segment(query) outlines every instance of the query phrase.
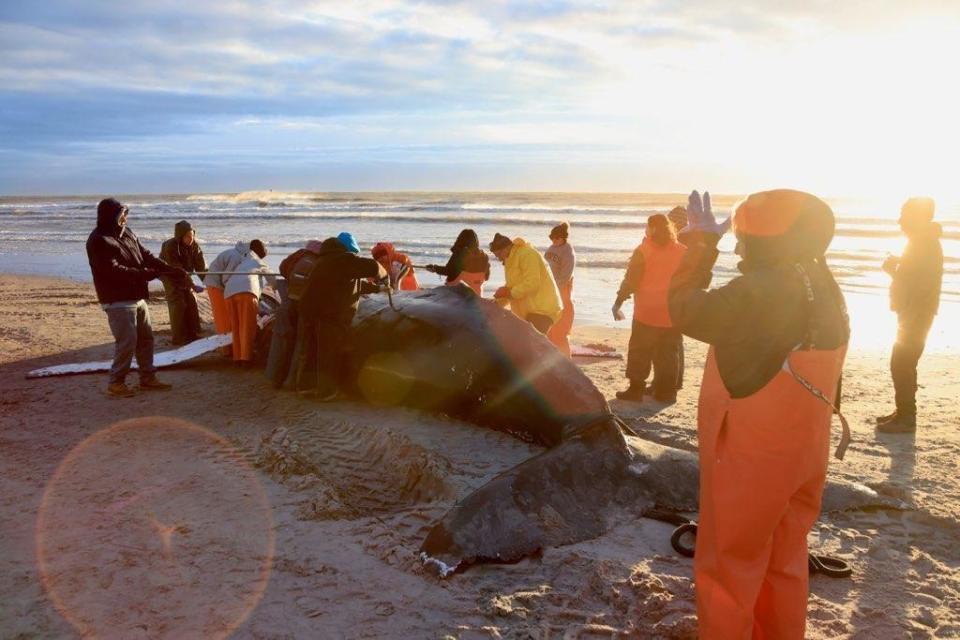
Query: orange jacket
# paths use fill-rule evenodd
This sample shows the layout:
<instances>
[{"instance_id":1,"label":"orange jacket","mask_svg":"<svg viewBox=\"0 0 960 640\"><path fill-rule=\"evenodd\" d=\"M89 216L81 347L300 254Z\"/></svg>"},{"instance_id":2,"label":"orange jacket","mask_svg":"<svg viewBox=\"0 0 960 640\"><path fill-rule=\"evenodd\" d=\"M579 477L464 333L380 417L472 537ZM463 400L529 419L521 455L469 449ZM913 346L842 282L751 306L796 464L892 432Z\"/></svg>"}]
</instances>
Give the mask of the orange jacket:
<instances>
[{"instance_id":1,"label":"orange jacket","mask_svg":"<svg viewBox=\"0 0 960 640\"><path fill-rule=\"evenodd\" d=\"M380 242L373 247L371 251L373 256L388 272L391 276L391 285L402 291L414 291L419 289L419 284L409 258L406 254L395 250L394 246L390 243ZM394 281L399 269L410 264L407 274L398 283Z\"/></svg>"}]
</instances>

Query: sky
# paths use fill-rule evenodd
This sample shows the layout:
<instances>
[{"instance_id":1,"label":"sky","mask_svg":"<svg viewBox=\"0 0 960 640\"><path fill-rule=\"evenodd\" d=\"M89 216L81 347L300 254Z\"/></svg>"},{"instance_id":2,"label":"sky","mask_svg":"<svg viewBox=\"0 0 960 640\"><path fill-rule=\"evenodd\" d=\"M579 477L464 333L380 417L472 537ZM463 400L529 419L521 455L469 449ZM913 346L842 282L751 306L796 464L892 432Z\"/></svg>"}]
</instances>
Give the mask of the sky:
<instances>
[{"instance_id":1,"label":"sky","mask_svg":"<svg viewBox=\"0 0 960 640\"><path fill-rule=\"evenodd\" d=\"M1 0L0 5L0 195L227 192L260 189L295 190L687 191L693 186L731 194L776 187L803 188L825 195L929 195L953 198L960 144L960 87L955 68L960 56L960 3L955 0L738 0L526 1L270 0Z\"/></svg>"}]
</instances>

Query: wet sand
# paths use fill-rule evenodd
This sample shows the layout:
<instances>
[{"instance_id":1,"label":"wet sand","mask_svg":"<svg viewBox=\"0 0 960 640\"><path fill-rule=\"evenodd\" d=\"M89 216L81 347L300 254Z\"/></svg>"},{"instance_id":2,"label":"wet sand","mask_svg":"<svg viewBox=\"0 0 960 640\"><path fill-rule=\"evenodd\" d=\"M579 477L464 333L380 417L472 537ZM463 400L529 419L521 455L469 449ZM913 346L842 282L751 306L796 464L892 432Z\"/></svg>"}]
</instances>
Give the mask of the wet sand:
<instances>
[{"instance_id":1,"label":"wet sand","mask_svg":"<svg viewBox=\"0 0 960 640\"><path fill-rule=\"evenodd\" d=\"M234 635L243 638L339 637L695 637L691 563L669 547L670 526L645 519L620 526L598 539L552 550L514 565L477 567L443 582L422 569L415 554L427 529L457 498L540 450L503 434L433 415L348 402L324 406L272 389L259 372L241 370L214 354L159 375L176 389L123 400L105 397L106 374L26 381L25 372L46 365L110 358L113 341L90 284L32 277L0 277L0 637L76 637L78 628L112 638ZM811 546L847 559L856 569L852 580L811 579L809 638L960 637L960 413L957 356L929 352L921 362L921 423L917 436L876 436L869 421L889 409L892 394L883 351L858 350L847 357L844 410L855 432L846 461L831 461L831 474L858 481L913 505L908 512L841 513L820 521L810 536ZM704 348L687 339L687 381L675 405L611 403L616 412L646 438L694 449L696 402ZM622 360L584 360L579 363L608 398L623 385ZM603 343L625 351L628 331L577 327L574 343ZM170 348L166 306L156 300L150 304L160 349Z\"/></svg>"}]
</instances>

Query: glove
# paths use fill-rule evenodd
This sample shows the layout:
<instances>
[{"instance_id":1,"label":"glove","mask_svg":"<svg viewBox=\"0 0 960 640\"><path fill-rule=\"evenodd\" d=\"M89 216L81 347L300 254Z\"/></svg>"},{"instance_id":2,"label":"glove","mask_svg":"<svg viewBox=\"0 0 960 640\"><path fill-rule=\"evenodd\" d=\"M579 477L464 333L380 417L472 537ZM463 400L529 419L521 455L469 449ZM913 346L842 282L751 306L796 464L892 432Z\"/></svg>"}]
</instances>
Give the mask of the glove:
<instances>
[{"instance_id":1,"label":"glove","mask_svg":"<svg viewBox=\"0 0 960 640\"><path fill-rule=\"evenodd\" d=\"M900 258L892 255L888 255L883 262L881 267L883 271L891 276L895 274L899 265Z\"/></svg>"},{"instance_id":2,"label":"glove","mask_svg":"<svg viewBox=\"0 0 960 640\"><path fill-rule=\"evenodd\" d=\"M621 303L618 302L613 305L612 310L612 314L615 321L621 321L625 320L626 316L621 309Z\"/></svg>"},{"instance_id":3,"label":"glove","mask_svg":"<svg viewBox=\"0 0 960 640\"><path fill-rule=\"evenodd\" d=\"M498 288L494 294L494 298L510 298L511 294L510 290L507 286L503 286Z\"/></svg>"},{"instance_id":4,"label":"glove","mask_svg":"<svg viewBox=\"0 0 960 640\"><path fill-rule=\"evenodd\" d=\"M688 224L680 233L684 234L695 233L714 234L719 237L728 231L732 222L732 217L728 217L724 222L718 224L712 211L712 206L709 192L704 193L702 199L698 191L694 190L689 196L687 212L688 218Z\"/></svg>"},{"instance_id":5,"label":"glove","mask_svg":"<svg viewBox=\"0 0 960 640\"><path fill-rule=\"evenodd\" d=\"M149 268L145 268L140 271L142 276L145 281L150 281L159 277L159 272L155 269Z\"/></svg>"},{"instance_id":6,"label":"glove","mask_svg":"<svg viewBox=\"0 0 960 640\"><path fill-rule=\"evenodd\" d=\"M432 273L437 274L440 267L438 265L432 264L428 264L423 267L423 269L427 271Z\"/></svg>"},{"instance_id":7,"label":"glove","mask_svg":"<svg viewBox=\"0 0 960 640\"><path fill-rule=\"evenodd\" d=\"M198 294L204 292L205 290L203 286L198 285L194 285L193 287L193 291Z\"/></svg>"}]
</instances>

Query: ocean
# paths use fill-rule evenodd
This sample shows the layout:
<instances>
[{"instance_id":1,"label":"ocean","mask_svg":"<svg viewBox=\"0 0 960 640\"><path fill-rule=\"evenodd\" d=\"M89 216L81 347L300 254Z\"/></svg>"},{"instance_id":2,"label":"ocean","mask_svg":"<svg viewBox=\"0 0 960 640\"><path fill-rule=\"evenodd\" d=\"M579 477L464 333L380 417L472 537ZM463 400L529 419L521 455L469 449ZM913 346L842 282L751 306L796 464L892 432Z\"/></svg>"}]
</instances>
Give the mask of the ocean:
<instances>
[{"instance_id":1,"label":"ocean","mask_svg":"<svg viewBox=\"0 0 960 640\"><path fill-rule=\"evenodd\" d=\"M161 242L172 236L174 223L185 218L193 223L208 261L239 240L261 239L268 245L268 262L273 266L311 238L322 239L346 230L352 232L365 252L378 241L391 241L417 264L445 263L453 240L462 228L474 228L485 245L496 232L523 238L543 251L549 244L550 227L564 220L571 224L571 243L578 254L574 296L578 324L614 326L609 310L631 252L642 239L646 217L686 203L686 194L488 193L408 192L376 193L301 193L257 191L232 194L131 195L117 196L131 208L129 224L147 248L158 253ZM90 280L84 244L95 223L97 197L1 197L0 202L0 272L62 276L79 280ZM890 318L885 306L889 279L879 268L886 254L899 254L905 242L896 224L898 206L854 199L829 200L838 216L837 232L827 258L849 300L854 328L861 327L861 343L889 342ZM938 220L944 228L945 277L943 302L950 318L960 302L960 205L938 208ZM737 257L733 254L734 238L728 233L723 240L713 283L720 284L736 275ZM718 220L726 217L739 196L713 196ZM944 347L955 343L942 318L933 340ZM493 269L490 292L503 281L502 268L492 257ZM421 271L418 276L423 286L440 285L441 277Z\"/></svg>"}]
</instances>

